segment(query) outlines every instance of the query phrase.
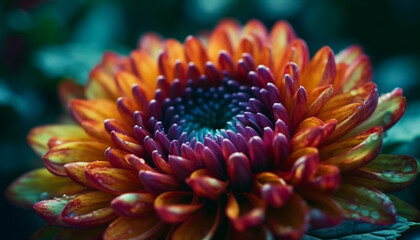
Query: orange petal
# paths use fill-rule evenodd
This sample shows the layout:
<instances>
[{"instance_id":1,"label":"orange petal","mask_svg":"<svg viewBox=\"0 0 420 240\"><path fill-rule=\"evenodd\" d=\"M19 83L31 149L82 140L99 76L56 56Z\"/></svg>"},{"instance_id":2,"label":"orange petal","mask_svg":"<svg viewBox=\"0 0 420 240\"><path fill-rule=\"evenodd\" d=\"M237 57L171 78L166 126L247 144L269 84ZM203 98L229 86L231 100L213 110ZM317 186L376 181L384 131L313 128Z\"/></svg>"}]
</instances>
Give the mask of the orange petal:
<instances>
[{"instance_id":1,"label":"orange petal","mask_svg":"<svg viewBox=\"0 0 420 240\"><path fill-rule=\"evenodd\" d=\"M300 187L313 191L315 188L318 192L322 193L326 193L329 194L337 190L340 185L341 181L341 177L340 170L339 168L333 165L328 165L322 164L318 165L317 170L314 176L310 179L308 183Z\"/></svg>"},{"instance_id":2,"label":"orange petal","mask_svg":"<svg viewBox=\"0 0 420 240\"><path fill-rule=\"evenodd\" d=\"M308 99L307 104L308 106L305 113L305 117L309 117L314 116L321 110L330 99L333 93L333 89L331 85L326 85L328 86L319 87L314 89L308 93Z\"/></svg>"},{"instance_id":3,"label":"orange petal","mask_svg":"<svg viewBox=\"0 0 420 240\"><path fill-rule=\"evenodd\" d=\"M377 105L378 97L378 93L375 87L366 98L361 106L360 105L352 115L343 121L338 123L336 128L327 141L332 142L337 139L341 137L367 119L374 111Z\"/></svg>"},{"instance_id":4,"label":"orange petal","mask_svg":"<svg viewBox=\"0 0 420 240\"><path fill-rule=\"evenodd\" d=\"M303 73L301 77L301 82L302 86L309 90L319 86L331 85L334 81L336 74L336 66L334 58L334 55L332 51L329 47L323 47L318 51L312 59L308 66Z\"/></svg>"},{"instance_id":5,"label":"orange petal","mask_svg":"<svg viewBox=\"0 0 420 240\"><path fill-rule=\"evenodd\" d=\"M208 60L208 56L207 55L206 50L200 41L200 40L192 36L189 36L185 41L185 53L187 58L189 62L194 62L201 74L203 74L205 65Z\"/></svg>"},{"instance_id":6,"label":"orange petal","mask_svg":"<svg viewBox=\"0 0 420 240\"><path fill-rule=\"evenodd\" d=\"M344 73L343 78L339 80L341 80L341 84L339 89L335 88L337 92L347 92L355 88L359 87L368 82L372 81L373 73L371 63L368 57L364 55L361 55L350 64Z\"/></svg>"},{"instance_id":7,"label":"orange petal","mask_svg":"<svg viewBox=\"0 0 420 240\"><path fill-rule=\"evenodd\" d=\"M70 80L65 80L59 84L59 95L62 106L67 109L68 104L71 99L80 98L78 99L83 99L85 98L84 87L79 85L74 82Z\"/></svg>"},{"instance_id":8,"label":"orange petal","mask_svg":"<svg viewBox=\"0 0 420 240\"><path fill-rule=\"evenodd\" d=\"M151 58L156 60L160 52L162 51L163 47L163 40L159 35L155 33L150 32L142 35L139 41L139 49L143 52L151 56Z\"/></svg>"},{"instance_id":9,"label":"orange petal","mask_svg":"<svg viewBox=\"0 0 420 240\"><path fill-rule=\"evenodd\" d=\"M126 169L114 168L106 161L96 161L90 163L85 167L85 171L86 177L90 182L98 188L104 191L117 194L126 192L135 191L142 189L142 186L140 182L136 171Z\"/></svg>"},{"instance_id":10,"label":"orange petal","mask_svg":"<svg viewBox=\"0 0 420 240\"><path fill-rule=\"evenodd\" d=\"M226 51L229 55L233 55L233 46L228 34L229 33L225 31L225 29L219 27L214 30L209 40L209 43L207 49L207 53L209 57L209 58L213 63L217 63L220 51L222 50Z\"/></svg>"},{"instance_id":11,"label":"orange petal","mask_svg":"<svg viewBox=\"0 0 420 240\"><path fill-rule=\"evenodd\" d=\"M73 116L75 120L79 123L81 123L86 120L93 120L99 122L103 122L105 119L112 118L120 119L115 103L111 101L103 99L88 100L74 99L70 101L70 108Z\"/></svg>"},{"instance_id":12,"label":"orange petal","mask_svg":"<svg viewBox=\"0 0 420 240\"><path fill-rule=\"evenodd\" d=\"M377 225L388 225L394 223L396 219L396 211L390 199L383 193L373 188L369 188L361 186L357 186L345 183L342 183L340 187L332 196L335 201L340 205L344 213L345 218L349 220L361 221Z\"/></svg>"},{"instance_id":13,"label":"orange petal","mask_svg":"<svg viewBox=\"0 0 420 240\"><path fill-rule=\"evenodd\" d=\"M32 207L32 205L39 201L49 199L67 194L69 195L77 193L83 190L83 187L73 182L71 179L54 175L44 168L40 168L32 171L25 174L13 182L8 188L6 192L6 197L15 205L27 208Z\"/></svg>"},{"instance_id":14,"label":"orange petal","mask_svg":"<svg viewBox=\"0 0 420 240\"><path fill-rule=\"evenodd\" d=\"M286 50L286 48L290 43L296 36L294 32L292 27L285 21L278 21L272 28L269 37L269 41L272 47L272 51L273 61L276 67L277 64L281 59Z\"/></svg>"},{"instance_id":15,"label":"orange petal","mask_svg":"<svg viewBox=\"0 0 420 240\"><path fill-rule=\"evenodd\" d=\"M63 210L61 214L61 220L65 223L73 227L87 227L100 226L108 223L112 221L116 216L110 207L110 202L115 196L111 194L103 192L98 191L96 192L92 192L81 195L69 201Z\"/></svg>"},{"instance_id":16,"label":"orange petal","mask_svg":"<svg viewBox=\"0 0 420 240\"><path fill-rule=\"evenodd\" d=\"M217 209L210 204L204 207L203 207L193 216L179 226L173 233L171 239L176 240L180 240L187 239L192 240L209 239L213 239L222 217L222 212L220 204L218 204Z\"/></svg>"},{"instance_id":17,"label":"orange petal","mask_svg":"<svg viewBox=\"0 0 420 240\"><path fill-rule=\"evenodd\" d=\"M141 85L141 80L131 73L123 71L119 71L115 76L115 80L117 88L119 92L119 96L124 97L128 97L129 99L133 99L132 89L134 85Z\"/></svg>"},{"instance_id":18,"label":"orange petal","mask_svg":"<svg viewBox=\"0 0 420 240\"><path fill-rule=\"evenodd\" d=\"M289 62L291 62L295 63L298 67L300 71L303 71L306 67L309 61L309 52L306 44L303 40L299 39L294 39L287 47L285 50L284 54L277 63L275 70L276 75L281 74L285 71L285 68Z\"/></svg>"},{"instance_id":19,"label":"orange petal","mask_svg":"<svg viewBox=\"0 0 420 240\"><path fill-rule=\"evenodd\" d=\"M155 214L145 218L120 217L118 218L110 224L104 233L103 238L106 240L135 239L140 240L155 240L159 239L167 233L168 225L161 221Z\"/></svg>"},{"instance_id":20,"label":"orange petal","mask_svg":"<svg viewBox=\"0 0 420 240\"><path fill-rule=\"evenodd\" d=\"M136 217L146 217L150 215L154 211L153 206L153 202L155 201L155 197L153 194L146 192L140 192L136 193L126 193L121 195L117 197L112 200L111 205L112 209L120 216Z\"/></svg>"},{"instance_id":21,"label":"orange petal","mask_svg":"<svg viewBox=\"0 0 420 240\"><path fill-rule=\"evenodd\" d=\"M228 184L213 177L211 177L209 172L205 169L199 169L192 173L188 179L186 179L186 182L192 189L197 196L214 200L218 200L222 195L226 193L226 191Z\"/></svg>"},{"instance_id":22,"label":"orange petal","mask_svg":"<svg viewBox=\"0 0 420 240\"><path fill-rule=\"evenodd\" d=\"M89 77L89 81L86 87L85 86L85 91L86 99L92 100L95 99L102 99L115 100L118 96L117 89L113 78L113 74L107 72L99 67L95 67L91 72Z\"/></svg>"},{"instance_id":23,"label":"orange petal","mask_svg":"<svg viewBox=\"0 0 420 240\"><path fill-rule=\"evenodd\" d=\"M103 121L87 120L85 120L80 123L81 126L88 135L98 141L98 142L103 143L109 146L112 145L112 142L108 132L105 130Z\"/></svg>"},{"instance_id":24,"label":"orange petal","mask_svg":"<svg viewBox=\"0 0 420 240\"><path fill-rule=\"evenodd\" d=\"M397 88L391 92L380 96L378 100L378 104L375 110L371 115L371 116L358 126L346 135L349 136L353 135L356 133L364 131L374 126L381 126L386 130L392 127L402 116L405 111L406 107L406 100L404 96L402 96L402 90Z\"/></svg>"},{"instance_id":25,"label":"orange petal","mask_svg":"<svg viewBox=\"0 0 420 240\"><path fill-rule=\"evenodd\" d=\"M297 194L293 194L289 200L283 207L277 208L269 208L267 211L267 216L266 223L268 227L274 235L282 239L300 239L304 233L307 229L309 221L309 209L307 205L303 199Z\"/></svg>"},{"instance_id":26,"label":"orange petal","mask_svg":"<svg viewBox=\"0 0 420 240\"><path fill-rule=\"evenodd\" d=\"M197 210L203 206L203 203L200 203L198 198L194 194L190 192L181 192L178 191L174 192L166 192L159 195L156 199L154 203L154 207L157 213L162 220L171 223L176 223L183 222L189 219Z\"/></svg>"},{"instance_id":27,"label":"orange petal","mask_svg":"<svg viewBox=\"0 0 420 240\"><path fill-rule=\"evenodd\" d=\"M157 61L156 61L151 57L143 52L139 50L131 52L131 59L134 66L136 72L140 79L142 83L149 87L152 92L153 92L156 87L156 79L158 75L158 70Z\"/></svg>"},{"instance_id":28,"label":"orange petal","mask_svg":"<svg viewBox=\"0 0 420 240\"><path fill-rule=\"evenodd\" d=\"M64 140L66 139L79 140L86 140L90 138L83 130L83 129L76 125L62 125L56 124L58 125L48 125L39 127L32 129L28 135L27 139L30 145L35 152L41 157L45 155L49 148L48 143L50 139L55 137L59 137Z\"/></svg>"},{"instance_id":29,"label":"orange petal","mask_svg":"<svg viewBox=\"0 0 420 240\"><path fill-rule=\"evenodd\" d=\"M406 156L381 154L373 160L364 166L358 169L349 172L344 181L350 181L371 186L383 191L395 191L403 189L413 182L418 173L417 168L417 163L414 158Z\"/></svg>"},{"instance_id":30,"label":"orange petal","mask_svg":"<svg viewBox=\"0 0 420 240\"><path fill-rule=\"evenodd\" d=\"M374 127L357 136L339 141L335 143L325 147L320 150L320 154L321 158L323 164L327 164L334 165L340 168L341 171L346 171L359 168L365 165L376 157L379 152L382 145L382 128L378 127Z\"/></svg>"},{"instance_id":31,"label":"orange petal","mask_svg":"<svg viewBox=\"0 0 420 240\"><path fill-rule=\"evenodd\" d=\"M85 167L90 163L86 162L74 162L63 165L67 174L67 176L80 185L95 189L96 187L87 180L85 173Z\"/></svg>"},{"instance_id":32,"label":"orange petal","mask_svg":"<svg viewBox=\"0 0 420 240\"><path fill-rule=\"evenodd\" d=\"M264 201L260 199L256 196L252 194L248 193L242 193L235 196L234 194L229 194L228 201L226 206L225 213L230 220L233 225L237 230L242 231L249 227L253 226L257 226L261 224L265 217L265 209L266 209Z\"/></svg>"},{"instance_id":33,"label":"orange petal","mask_svg":"<svg viewBox=\"0 0 420 240\"><path fill-rule=\"evenodd\" d=\"M352 45L341 51L337 54L335 58L337 63L343 63L350 64L358 57L363 53L363 51L361 47L357 45Z\"/></svg>"},{"instance_id":34,"label":"orange petal","mask_svg":"<svg viewBox=\"0 0 420 240\"><path fill-rule=\"evenodd\" d=\"M107 147L106 145L97 142L87 141L79 141L75 142L69 142L55 147L51 149L44 155L43 160L46 168L53 173L60 176L66 176L67 174L65 171L64 166L65 164L75 162L90 162L104 159L104 152Z\"/></svg>"}]
</instances>

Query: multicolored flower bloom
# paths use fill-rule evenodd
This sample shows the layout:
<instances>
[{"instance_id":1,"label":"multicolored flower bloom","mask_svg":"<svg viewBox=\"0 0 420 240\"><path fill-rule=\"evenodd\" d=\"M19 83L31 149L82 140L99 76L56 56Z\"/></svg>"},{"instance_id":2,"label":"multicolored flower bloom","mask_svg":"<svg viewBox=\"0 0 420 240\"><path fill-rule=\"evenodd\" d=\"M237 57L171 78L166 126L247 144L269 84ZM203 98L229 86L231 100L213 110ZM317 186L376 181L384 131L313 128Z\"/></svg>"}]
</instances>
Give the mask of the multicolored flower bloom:
<instances>
[{"instance_id":1,"label":"multicolored flower bloom","mask_svg":"<svg viewBox=\"0 0 420 240\"><path fill-rule=\"evenodd\" d=\"M16 205L33 206L36 212L50 224L65 228L60 236L83 233L108 239L207 239L219 237L237 239L262 239L269 236L282 239L299 239L307 230L338 225L345 219L384 225L394 223L397 211L386 193L404 188L413 181L417 173L417 163L412 157L379 154L384 132L398 121L404 113L406 101L400 88L379 97L376 86L372 81L372 68L369 59L358 46L352 46L335 55L329 47L323 47L310 59L306 43L297 37L291 27L284 21L277 22L269 33L260 21L252 20L242 27L233 20L223 20L209 36L187 38L183 44L173 39L165 40L154 34L146 34L140 39L139 47L126 57L107 52L101 62L92 70L89 83L83 88L66 82L60 90L63 99L69 99L69 109L76 123L41 126L32 130L28 137L30 145L43 159L46 168L32 171L14 182L6 194Z\"/></svg>"}]
</instances>

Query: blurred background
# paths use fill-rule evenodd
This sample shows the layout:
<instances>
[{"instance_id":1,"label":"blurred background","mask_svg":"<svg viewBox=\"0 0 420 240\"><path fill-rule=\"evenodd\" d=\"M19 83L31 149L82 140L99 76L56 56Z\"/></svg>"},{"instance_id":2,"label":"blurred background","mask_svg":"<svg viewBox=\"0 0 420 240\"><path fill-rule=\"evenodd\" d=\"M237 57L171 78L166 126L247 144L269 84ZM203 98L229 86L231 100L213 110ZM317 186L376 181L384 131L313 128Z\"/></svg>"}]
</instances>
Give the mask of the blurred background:
<instances>
[{"instance_id":1,"label":"blurred background","mask_svg":"<svg viewBox=\"0 0 420 240\"><path fill-rule=\"evenodd\" d=\"M33 126L55 122L63 112L58 101L57 90L58 83L64 79L71 79L81 84L86 83L89 70L98 62L104 50L111 50L124 54L136 47L139 36L148 31L154 31L165 37L171 37L182 41L190 34L194 34L204 29L211 30L221 18L232 17L243 23L252 18L260 19L269 29L278 19L285 19L291 23L299 37L306 41L312 55L322 46L329 45L336 52L353 43L360 44L371 58L374 68L374 80L378 85L380 93L391 91L394 87L402 87L408 100L408 109L402 120L387 133L383 151L420 157L420 1L412 0L345 0L341 1L327 0L316 1L302 0L198 0L106 1L62 0L51 1L29 0L2 0L0 4L0 124L1 128L0 135L0 226L2 239L26 239L45 223L33 211L18 209L5 200L4 192L8 184L20 175L31 169L42 166L42 161L35 156L26 142L26 135ZM408 189L396 194L420 208L420 185L419 180Z\"/></svg>"}]
</instances>

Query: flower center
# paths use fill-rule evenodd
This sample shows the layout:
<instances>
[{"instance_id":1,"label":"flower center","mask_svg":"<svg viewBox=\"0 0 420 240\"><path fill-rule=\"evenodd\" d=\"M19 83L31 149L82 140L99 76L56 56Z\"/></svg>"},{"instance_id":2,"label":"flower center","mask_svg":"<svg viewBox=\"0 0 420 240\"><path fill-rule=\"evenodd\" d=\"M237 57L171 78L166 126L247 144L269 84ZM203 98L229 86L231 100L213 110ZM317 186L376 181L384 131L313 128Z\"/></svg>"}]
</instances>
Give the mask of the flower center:
<instances>
[{"instance_id":1,"label":"flower center","mask_svg":"<svg viewBox=\"0 0 420 240\"><path fill-rule=\"evenodd\" d=\"M165 102L163 118L163 123L166 128L175 123L181 126L181 130L186 133L191 137L195 137L200 141L208 134L214 135L223 129L230 129L236 131L235 126L237 122L236 116L245 112L247 108L249 100L253 95L250 87L241 85L237 81L225 79L220 86L214 87L214 86L206 88L198 86L192 86L186 87L181 96Z\"/></svg>"}]
</instances>

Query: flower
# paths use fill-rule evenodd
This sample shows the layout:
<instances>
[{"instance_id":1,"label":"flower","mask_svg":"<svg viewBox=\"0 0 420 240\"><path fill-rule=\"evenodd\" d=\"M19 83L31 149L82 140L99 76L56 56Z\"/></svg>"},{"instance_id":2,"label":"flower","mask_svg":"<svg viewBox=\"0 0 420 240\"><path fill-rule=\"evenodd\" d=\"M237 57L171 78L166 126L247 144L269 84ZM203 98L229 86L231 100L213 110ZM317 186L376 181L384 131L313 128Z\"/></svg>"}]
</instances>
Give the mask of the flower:
<instances>
[{"instance_id":1,"label":"flower","mask_svg":"<svg viewBox=\"0 0 420 240\"><path fill-rule=\"evenodd\" d=\"M89 83L83 89L68 82L61 89L62 99L69 99L69 107L76 124L60 124L37 127L30 132L28 139L31 146L43 159L46 168L32 171L14 182L6 194L18 205L32 205L37 213L50 224L66 228L61 234L76 234L80 231L110 239L154 239L167 236L173 239L208 239L220 236L236 239L258 239L269 236L286 239L300 239L307 230L339 225L344 219L383 225L394 223L397 211L386 193L404 188L413 181L417 173L417 163L412 157L380 154L383 133L400 119L404 112L406 101L400 88L379 97L376 86L372 81L372 69L369 59L358 46L352 46L335 55L329 47L322 47L310 60L307 46L284 20L276 23L270 33L258 20L251 20L243 28L233 20L223 20L208 37L188 37L183 44L173 39L164 40L154 34L146 34L140 39L139 47L126 57L107 52L101 62L92 70ZM72 230L81 227L94 230Z\"/></svg>"}]
</instances>

